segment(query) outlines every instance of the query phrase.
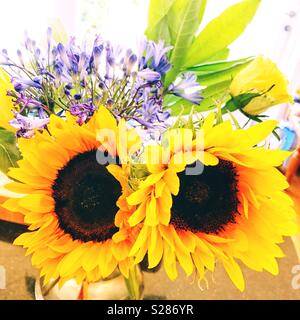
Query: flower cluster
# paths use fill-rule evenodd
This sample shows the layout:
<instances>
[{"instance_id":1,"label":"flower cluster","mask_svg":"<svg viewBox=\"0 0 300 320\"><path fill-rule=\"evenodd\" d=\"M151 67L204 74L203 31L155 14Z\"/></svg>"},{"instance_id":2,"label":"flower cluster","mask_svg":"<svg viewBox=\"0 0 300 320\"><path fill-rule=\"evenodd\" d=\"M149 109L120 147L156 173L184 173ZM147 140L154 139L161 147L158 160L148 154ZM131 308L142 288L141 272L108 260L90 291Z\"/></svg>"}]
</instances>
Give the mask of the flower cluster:
<instances>
[{"instance_id":1,"label":"flower cluster","mask_svg":"<svg viewBox=\"0 0 300 320\"><path fill-rule=\"evenodd\" d=\"M27 37L25 43L26 54L19 49L17 53L18 62L13 61L6 50L2 51L5 66L11 75L11 81L14 89L7 92L13 99L16 107L15 114L16 119L10 123L18 129L18 136L31 137L34 128L39 129L47 125L46 119L52 114L64 117L67 110L76 117L78 124L82 125L88 121L100 105L104 105L112 111L116 118L123 118L130 120L132 124L151 129L165 126L165 122L170 116L170 111L163 108L163 96L168 93L180 96L197 104L201 103L200 88L193 73L183 74L178 84L173 84L168 88L164 88L162 81L167 73L172 67L167 56L172 47L165 47L164 42L155 43L144 38L139 42L137 52L116 46L97 35L90 49L87 44L81 47L76 44L75 38L71 38L68 44L57 43L52 39L52 29L48 29L47 48L46 53L38 47L35 41ZM197 88L189 95L185 90ZM24 60L29 56L29 61ZM27 117L26 121L21 117Z\"/></svg>"},{"instance_id":2,"label":"flower cluster","mask_svg":"<svg viewBox=\"0 0 300 320\"><path fill-rule=\"evenodd\" d=\"M213 57L224 57L224 50L211 52L214 47L207 45L208 36L201 37L191 34L198 29L199 11L204 1L192 1L187 8L176 3L162 20L169 31L164 34L165 39L157 42L143 38L138 44L136 51L114 45L99 36L95 37L92 45L78 45L73 37L66 43L55 43L51 28L47 35L46 50L41 50L34 40L26 37L25 50L17 52L18 63L14 61L5 49L2 53L4 70L0 69L0 110L4 115L0 120L1 130L10 137L16 133L17 140L9 139L21 154L16 166L11 166L7 173L11 180L2 187L11 192L0 200L1 207L10 214L22 214L30 230L16 239L15 244L26 248L34 266L41 270L44 284L64 286L65 282L74 279L85 288L85 284L108 278L118 272L123 275L131 291L136 291L137 281L134 277L139 265L148 261L147 269L155 269L162 264L171 281L178 277L178 265L189 276L196 274L201 282L209 271L213 272L217 261L221 263L236 287L243 292L245 285L240 263L256 271L267 271L275 275L279 272L277 259L284 256L280 246L284 237L295 235L298 231L292 202L285 192L288 187L286 179L277 169L291 154L287 152L259 147L276 129L277 121L265 121L260 114L272 106L290 101L286 80L275 64L262 57L228 61L212 61ZM261 123L249 128L242 127L232 114L237 110L250 119ZM190 17L184 19L182 28L175 30L174 13L179 8ZM161 39L160 25L152 25L145 34L151 39ZM254 12L258 1L241 1L240 6L245 6L244 12ZM215 25L225 26L223 15L220 22L210 25L209 30ZM151 2L157 14L156 1ZM198 58L198 47L204 51ZM191 46L184 44L190 37ZM133 293L138 300L142 295ZM249 17L244 22L246 27Z\"/></svg>"}]
</instances>

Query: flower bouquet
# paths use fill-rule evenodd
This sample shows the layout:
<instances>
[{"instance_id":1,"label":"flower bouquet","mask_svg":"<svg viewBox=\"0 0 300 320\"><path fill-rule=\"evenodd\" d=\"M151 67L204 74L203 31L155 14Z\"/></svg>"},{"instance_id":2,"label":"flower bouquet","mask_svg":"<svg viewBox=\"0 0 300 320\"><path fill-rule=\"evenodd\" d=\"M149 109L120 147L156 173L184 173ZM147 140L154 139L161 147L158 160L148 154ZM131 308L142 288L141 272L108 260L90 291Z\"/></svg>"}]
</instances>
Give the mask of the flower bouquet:
<instances>
[{"instance_id":1,"label":"flower bouquet","mask_svg":"<svg viewBox=\"0 0 300 320\"><path fill-rule=\"evenodd\" d=\"M253 17L259 5L260 0L244 0L228 8L198 32L207 5L205 0L150 0L149 23L144 38L139 40L136 50L118 47L97 35L92 44L78 45L73 37L66 43L56 43L50 28L42 48L27 36L22 50L18 50L16 60L3 49L0 94L0 110L1 170L7 175L2 186L2 216L16 214L28 227L28 232L15 239L15 245L23 246L32 257L32 264L40 270L41 279L37 285L37 295L45 299L55 290L65 290L65 299L107 299L109 291L116 299L143 299L143 270L152 270L161 266L172 281L176 280L179 266L189 276L195 274L200 282L215 269L216 262L222 263L228 275L239 290L246 289L240 263L258 272L265 271L278 275L277 258L285 257L280 246L284 239L297 233L293 203L284 190L289 188L285 178L277 168L291 153L270 149L264 141L271 135L276 135L277 122L262 115L269 107L291 101L286 80L273 62L262 56L230 61L228 47L244 30Z\"/></svg>"}]
</instances>

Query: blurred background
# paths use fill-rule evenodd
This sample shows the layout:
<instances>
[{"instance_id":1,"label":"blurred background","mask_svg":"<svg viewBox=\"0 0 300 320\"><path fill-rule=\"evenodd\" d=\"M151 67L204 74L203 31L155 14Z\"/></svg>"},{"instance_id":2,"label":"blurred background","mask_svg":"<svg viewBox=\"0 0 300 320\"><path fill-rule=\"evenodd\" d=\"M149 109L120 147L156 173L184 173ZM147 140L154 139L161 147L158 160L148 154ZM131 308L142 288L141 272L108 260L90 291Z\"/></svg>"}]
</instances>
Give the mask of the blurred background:
<instances>
[{"instance_id":1,"label":"blurred background","mask_svg":"<svg viewBox=\"0 0 300 320\"><path fill-rule=\"evenodd\" d=\"M69 35L73 35L80 40L89 35L100 34L104 37L129 47L134 46L138 36L142 35L147 24L147 18L148 0L28 0L24 1L20 0L0 0L2 12L10 12L0 18L0 30L5 31L0 33L0 42L2 46L10 50L16 51L17 44L22 42L25 30L37 40L44 38L48 25L55 25L60 20ZM300 66L300 44L298 40L300 36L300 0L287 0L283 1L263 0L256 16L246 31L232 46L232 58L239 58L251 55L264 54L276 61L287 75L294 89L298 88L300 80L297 76ZM208 21L220 14L225 8L239 1L237 0L209 0L205 16L202 25L206 25Z\"/></svg>"},{"instance_id":2,"label":"blurred background","mask_svg":"<svg viewBox=\"0 0 300 320\"><path fill-rule=\"evenodd\" d=\"M48 26L53 26L59 31L61 38L67 34L76 36L79 42L86 38L99 34L113 42L117 42L127 47L134 47L138 37L143 34L147 24L147 18L148 0L9 0L0 0L2 14L0 21L0 49L6 49L10 52L16 52L21 45L25 31L33 38L42 43ZM263 0L256 16L244 34L232 45L231 59L241 58L253 55L264 54L276 62L289 79L291 91L295 97L295 101L299 102L300 84L300 0ZM299 260L291 240L288 240L284 247L287 257L281 261L281 273L278 279L266 274L259 274L245 270L247 289L245 293L241 294L236 290L222 270L218 268L214 277L209 276L208 283L208 289L204 286L204 291L200 290L196 282L183 276L178 282L174 283L169 282L163 272L146 277L146 287L150 294L166 294L171 299L300 299L300 287L293 285ZM29 258L25 258L23 249L13 247L10 243L14 237L15 230L9 231L12 225L0 222L0 280L5 276L5 283L0 283L0 299L32 299L33 287L37 272L31 267ZM272 109L271 116L281 120L284 127L297 133L296 137L300 137L299 104L297 103L292 107L286 106ZM239 1L237 0L209 0L203 26L210 20L218 15L227 7ZM292 191L300 194L297 188ZM298 139L294 144L299 146Z\"/></svg>"},{"instance_id":3,"label":"blurred background","mask_svg":"<svg viewBox=\"0 0 300 320\"><path fill-rule=\"evenodd\" d=\"M24 1L20 0L0 0L2 11L11 13L3 15L0 20L0 30L6 30L0 33L0 47L5 48L12 52L17 51L17 45L23 41L25 30L34 39L45 39L45 34L48 26L57 26L61 33L65 30L68 35L76 36L79 41L92 36L99 34L113 42L117 42L127 47L134 47L138 37L142 35L147 25L147 18L148 0L28 0ZM300 86L300 41L300 0L287 0L283 1L263 0L256 16L243 35L232 45L231 58L240 58L252 55L264 54L276 62L287 76L290 81L291 89L295 94ZM220 14L225 8L239 1L237 0L209 0L205 16L202 25L206 25L208 21ZM283 113L281 109L280 118Z\"/></svg>"}]
</instances>

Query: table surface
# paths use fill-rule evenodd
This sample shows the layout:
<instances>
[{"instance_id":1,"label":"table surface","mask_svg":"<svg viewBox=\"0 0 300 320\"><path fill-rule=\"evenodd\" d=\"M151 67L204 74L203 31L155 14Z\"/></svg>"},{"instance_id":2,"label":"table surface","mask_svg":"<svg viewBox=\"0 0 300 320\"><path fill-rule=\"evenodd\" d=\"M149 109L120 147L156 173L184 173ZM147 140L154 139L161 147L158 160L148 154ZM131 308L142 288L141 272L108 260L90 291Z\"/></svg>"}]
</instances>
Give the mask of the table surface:
<instances>
[{"instance_id":1,"label":"table surface","mask_svg":"<svg viewBox=\"0 0 300 320\"><path fill-rule=\"evenodd\" d=\"M292 270L294 266L299 264L295 250L291 240L288 238L283 247L287 257L280 260L280 275L275 277L267 273L257 273L244 268L243 269L246 281L246 291L242 294L235 288L221 266L217 265L216 271L212 276L211 272L207 274L208 288L202 282L202 291L197 284L197 279L188 278L181 272L178 280L174 282L169 281L163 270L155 274L146 274L145 279L146 295L166 297L170 299L196 300L219 299L225 300L234 299L242 300L253 299L273 299L300 300L300 290L293 289L292 284L293 275ZM25 257L24 250L2 241L0 244L0 265L6 269L6 289L0 291L0 300L29 300L33 299L33 290L35 278L38 273L31 265L29 257Z\"/></svg>"}]
</instances>

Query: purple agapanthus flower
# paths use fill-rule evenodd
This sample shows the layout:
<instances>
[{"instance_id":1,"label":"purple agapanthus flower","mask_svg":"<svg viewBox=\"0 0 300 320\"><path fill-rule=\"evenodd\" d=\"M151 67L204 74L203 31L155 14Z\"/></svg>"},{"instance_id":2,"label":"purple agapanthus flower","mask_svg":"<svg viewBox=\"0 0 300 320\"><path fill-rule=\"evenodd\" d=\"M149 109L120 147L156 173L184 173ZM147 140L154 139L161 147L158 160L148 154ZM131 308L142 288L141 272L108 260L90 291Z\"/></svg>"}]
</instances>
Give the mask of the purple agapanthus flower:
<instances>
[{"instance_id":1,"label":"purple agapanthus flower","mask_svg":"<svg viewBox=\"0 0 300 320\"><path fill-rule=\"evenodd\" d=\"M147 102L146 101L138 112L141 116L141 118L143 122L139 122L147 128L154 128L160 126L164 126L164 122L170 117L170 112L168 111L163 110L162 105L162 101L152 97Z\"/></svg>"},{"instance_id":2,"label":"purple agapanthus flower","mask_svg":"<svg viewBox=\"0 0 300 320\"><path fill-rule=\"evenodd\" d=\"M149 41L144 38L140 41L139 48L139 70L143 70L148 68L158 73L163 76L171 69L171 65L167 58L167 54L172 48L171 46L165 47L164 43L165 42L161 41L157 44L152 41Z\"/></svg>"},{"instance_id":3,"label":"purple agapanthus flower","mask_svg":"<svg viewBox=\"0 0 300 320\"><path fill-rule=\"evenodd\" d=\"M90 46L86 43L79 47L73 36L67 43L56 43L52 36L52 31L49 27L47 31L47 51L42 51L33 40L26 36L25 47L17 52L18 63L13 62L9 57L6 50L1 51L5 61L5 66L9 67L9 73L16 75L11 79L14 86L11 95L16 106L15 110L19 112L11 124L17 127L19 136L29 137L34 134L34 129L44 127L51 113L64 118L69 111L76 118L79 125L86 123L96 111L96 106L101 105L108 107L117 118L121 117L138 122L140 126L147 129L163 128L171 113L163 109L163 101L166 90L163 86L165 75L172 68L167 55L172 48L165 45L163 41L156 43L145 38L141 41L138 52L115 45L97 36ZM180 84L172 88L173 94L190 97ZM32 68L28 68L24 62L28 55ZM197 96L192 96L192 100L196 100ZM25 121L26 115L29 121ZM25 54L21 51L27 50Z\"/></svg>"},{"instance_id":4,"label":"purple agapanthus flower","mask_svg":"<svg viewBox=\"0 0 300 320\"><path fill-rule=\"evenodd\" d=\"M156 71L163 75L167 73L171 68L171 65L168 60L166 56L166 54L174 47L168 46L170 47L165 47L164 41L161 41L157 44L153 42L151 43L152 47L153 57L152 68Z\"/></svg>"},{"instance_id":5,"label":"purple agapanthus flower","mask_svg":"<svg viewBox=\"0 0 300 320\"><path fill-rule=\"evenodd\" d=\"M139 77L147 81L153 83L151 82L156 82L161 80L161 74L148 68L138 72L138 77Z\"/></svg>"},{"instance_id":6,"label":"purple agapanthus flower","mask_svg":"<svg viewBox=\"0 0 300 320\"><path fill-rule=\"evenodd\" d=\"M16 112L15 113L15 117L14 119L10 121L10 125L19 130L17 132L17 137L20 138L20 137L25 138L30 138L34 136L35 132L35 130L41 130L45 128L49 122L49 118L39 119L41 118L26 117Z\"/></svg>"},{"instance_id":7,"label":"purple agapanthus flower","mask_svg":"<svg viewBox=\"0 0 300 320\"><path fill-rule=\"evenodd\" d=\"M70 112L73 116L78 117L77 123L80 125L82 125L88 121L93 115L96 110L96 107L92 104L85 103L83 104L77 104L70 107Z\"/></svg>"},{"instance_id":8,"label":"purple agapanthus flower","mask_svg":"<svg viewBox=\"0 0 300 320\"><path fill-rule=\"evenodd\" d=\"M168 92L191 102L194 104L199 105L203 99L201 95L201 89L200 85L197 80L197 76L193 73L192 72L188 72L181 75L180 79L177 79L177 84L176 82L171 84L168 89Z\"/></svg>"},{"instance_id":9,"label":"purple agapanthus flower","mask_svg":"<svg viewBox=\"0 0 300 320\"><path fill-rule=\"evenodd\" d=\"M11 80L12 84L13 84L16 91L19 92L25 91L26 89L31 88L42 89L42 78L38 76L39 77L35 77L33 80L27 79L21 79L16 77L12 77Z\"/></svg>"}]
</instances>

